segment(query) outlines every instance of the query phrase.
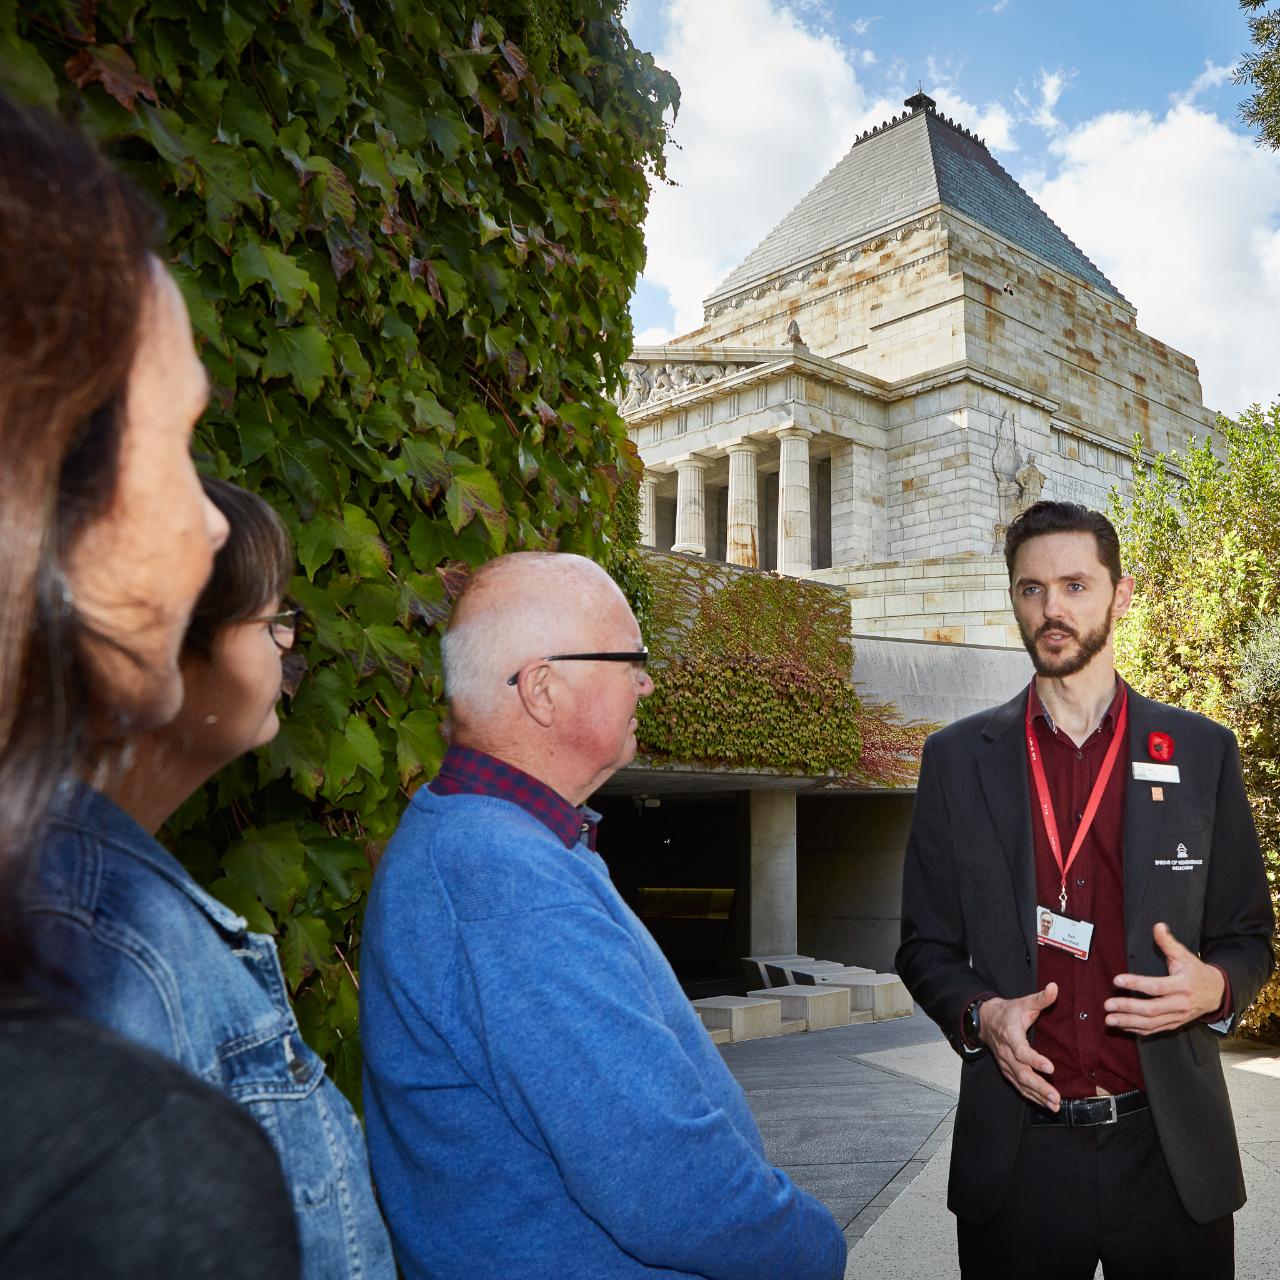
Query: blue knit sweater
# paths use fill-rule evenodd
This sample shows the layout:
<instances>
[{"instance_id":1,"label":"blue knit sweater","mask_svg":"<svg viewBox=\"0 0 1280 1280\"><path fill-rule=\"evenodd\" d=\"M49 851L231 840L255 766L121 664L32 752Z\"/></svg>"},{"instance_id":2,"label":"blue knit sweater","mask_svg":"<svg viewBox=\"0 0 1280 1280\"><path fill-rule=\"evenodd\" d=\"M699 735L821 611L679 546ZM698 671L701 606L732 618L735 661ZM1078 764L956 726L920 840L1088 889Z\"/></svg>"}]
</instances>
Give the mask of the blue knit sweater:
<instances>
[{"instance_id":1,"label":"blue knit sweater","mask_svg":"<svg viewBox=\"0 0 1280 1280\"><path fill-rule=\"evenodd\" d=\"M581 844L568 851L538 820L510 801L475 795L439 796L418 790L377 872L365 923L361 991L367 1131L375 1175L401 1266L409 1280L603 1280L614 1277L693 1276L730 1280L835 1280L843 1274L846 1242L828 1210L769 1164L745 1100L648 932L617 895L601 859Z\"/></svg>"}]
</instances>

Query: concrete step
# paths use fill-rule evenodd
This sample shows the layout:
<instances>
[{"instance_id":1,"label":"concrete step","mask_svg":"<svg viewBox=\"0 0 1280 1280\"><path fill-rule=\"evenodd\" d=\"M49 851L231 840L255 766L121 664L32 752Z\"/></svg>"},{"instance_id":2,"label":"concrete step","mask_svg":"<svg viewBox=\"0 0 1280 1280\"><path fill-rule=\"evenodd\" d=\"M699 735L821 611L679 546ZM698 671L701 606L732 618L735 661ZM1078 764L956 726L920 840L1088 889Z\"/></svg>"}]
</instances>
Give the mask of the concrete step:
<instances>
[{"instance_id":1,"label":"concrete step","mask_svg":"<svg viewBox=\"0 0 1280 1280\"><path fill-rule=\"evenodd\" d=\"M809 1030L815 1031L848 1025L851 1008L850 994L847 988L806 985L790 985L748 992L751 997L775 998L781 1001L783 1018L799 1018L805 1020Z\"/></svg>"},{"instance_id":2,"label":"concrete step","mask_svg":"<svg viewBox=\"0 0 1280 1280\"><path fill-rule=\"evenodd\" d=\"M873 970L857 966L846 966L830 962L822 962L822 968L817 964L807 965L783 966L783 972L791 979L788 984L777 983L773 985L814 985L828 977L837 977L875 973Z\"/></svg>"},{"instance_id":3,"label":"concrete step","mask_svg":"<svg viewBox=\"0 0 1280 1280\"><path fill-rule=\"evenodd\" d=\"M839 971L846 967L838 962L817 960L815 961L797 961L768 962L764 963L765 986L795 985L796 980L795 974L813 974Z\"/></svg>"},{"instance_id":4,"label":"concrete step","mask_svg":"<svg viewBox=\"0 0 1280 1280\"><path fill-rule=\"evenodd\" d=\"M771 985L765 967L768 963L778 965L790 962L801 963L813 961L813 957L795 954L759 955L747 956L740 959L742 970L749 984L760 983L767 987Z\"/></svg>"},{"instance_id":5,"label":"concrete step","mask_svg":"<svg viewBox=\"0 0 1280 1280\"><path fill-rule=\"evenodd\" d=\"M693 1001L692 1005L708 1030L725 1029L730 1031L732 1042L778 1035L782 1032L782 1006L779 1000L729 996L716 996Z\"/></svg>"},{"instance_id":6,"label":"concrete step","mask_svg":"<svg viewBox=\"0 0 1280 1280\"><path fill-rule=\"evenodd\" d=\"M708 1034L713 1044L721 1044L730 1042L732 1038L731 1031L727 1028L716 1028L714 1029L708 1029Z\"/></svg>"},{"instance_id":7,"label":"concrete step","mask_svg":"<svg viewBox=\"0 0 1280 1280\"><path fill-rule=\"evenodd\" d=\"M800 1019L783 1019L781 1022L781 1029L779 1034L784 1035L805 1032L809 1030L808 1021L802 1018Z\"/></svg>"},{"instance_id":8,"label":"concrete step","mask_svg":"<svg viewBox=\"0 0 1280 1280\"><path fill-rule=\"evenodd\" d=\"M912 1015L913 1009L911 997L901 980L895 974L862 974L840 975L827 974L819 976L819 985L839 986L850 990L852 1010L870 1010L875 1020L882 1020Z\"/></svg>"}]
</instances>

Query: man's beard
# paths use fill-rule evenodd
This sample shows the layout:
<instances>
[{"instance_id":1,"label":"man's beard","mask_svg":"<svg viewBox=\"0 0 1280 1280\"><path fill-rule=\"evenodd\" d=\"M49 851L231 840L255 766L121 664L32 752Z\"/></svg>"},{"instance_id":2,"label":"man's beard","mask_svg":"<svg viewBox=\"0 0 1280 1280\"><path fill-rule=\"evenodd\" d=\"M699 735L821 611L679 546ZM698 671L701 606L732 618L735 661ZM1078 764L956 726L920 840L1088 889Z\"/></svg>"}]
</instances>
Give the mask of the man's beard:
<instances>
[{"instance_id":1,"label":"man's beard","mask_svg":"<svg viewBox=\"0 0 1280 1280\"><path fill-rule=\"evenodd\" d=\"M1097 629L1082 635L1060 622L1045 622L1033 636L1018 620L1020 634L1038 675L1051 678L1064 677L1078 673L1104 648L1110 636L1112 620L1109 616ZM1036 640L1047 631L1059 631L1076 640L1079 648L1073 653L1065 653L1055 657L1045 657L1038 652Z\"/></svg>"}]
</instances>

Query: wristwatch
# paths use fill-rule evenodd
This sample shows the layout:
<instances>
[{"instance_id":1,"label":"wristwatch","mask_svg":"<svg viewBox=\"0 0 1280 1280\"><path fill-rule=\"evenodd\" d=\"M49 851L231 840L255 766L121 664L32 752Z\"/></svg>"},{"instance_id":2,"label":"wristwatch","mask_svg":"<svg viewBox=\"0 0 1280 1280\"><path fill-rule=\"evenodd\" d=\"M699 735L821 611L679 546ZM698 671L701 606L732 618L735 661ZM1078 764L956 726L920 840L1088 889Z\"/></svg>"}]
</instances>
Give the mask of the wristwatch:
<instances>
[{"instance_id":1,"label":"wristwatch","mask_svg":"<svg viewBox=\"0 0 1280 1280\"><path fill-rule=\"evenodd\" d=\"M980 1009L986 997L979 997L971 1002L965 1009L962 1021L962 1031L964 1039L968 1048L975 1051L984 1047L980 1038Z\"/></svg>"}]
</instances>

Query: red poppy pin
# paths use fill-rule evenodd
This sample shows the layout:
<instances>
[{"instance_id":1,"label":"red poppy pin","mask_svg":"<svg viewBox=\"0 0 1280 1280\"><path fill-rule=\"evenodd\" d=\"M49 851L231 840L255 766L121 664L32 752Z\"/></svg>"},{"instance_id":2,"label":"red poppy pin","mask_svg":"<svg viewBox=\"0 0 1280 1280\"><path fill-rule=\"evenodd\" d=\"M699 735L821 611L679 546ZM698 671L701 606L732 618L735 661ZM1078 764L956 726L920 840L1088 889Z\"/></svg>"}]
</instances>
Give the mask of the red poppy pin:
<instances>
[{"instance_id":1,"label":"red poppy pin","mask_svg":"<svg viewBox=\"0 0 1280 1280\"><path fill-rule=\"evenodd\" d=\"M1166 763L1172 760L1174 753L1174 742L1171 736L1165 732L1155 731L1150 734L1148 740L1148 753L1155 760Z\"/></svg>"}]
</instances>

